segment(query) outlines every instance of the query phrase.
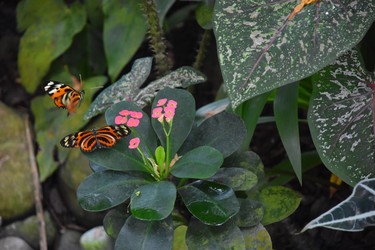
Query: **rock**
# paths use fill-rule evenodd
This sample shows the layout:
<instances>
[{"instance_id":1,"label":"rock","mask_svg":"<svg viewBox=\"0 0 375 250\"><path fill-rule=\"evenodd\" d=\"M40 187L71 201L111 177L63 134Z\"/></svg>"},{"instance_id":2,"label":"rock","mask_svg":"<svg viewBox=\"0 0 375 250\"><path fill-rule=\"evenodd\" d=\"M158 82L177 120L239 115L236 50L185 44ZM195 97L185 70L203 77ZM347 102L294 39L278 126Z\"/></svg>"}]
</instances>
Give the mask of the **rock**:
<instances>
[{"instance_id":1,"label":"rock","mask_svg":"<svg viewBox=\"0 0 375 250\"><path fill-rule=\"evenodd\" d=\"M93 228L83 234L80 240L81 245L84 250L112 250L114 246L113 242L109 236L106 233L103 227L102 226L98 226L98 227Z\"/></svg>"},{"instance_id":2,"label":"rock","mask_svg":"<svg viewBox=\"0 0 375 250\"><path fill-rule=\"evenodd\" d=\"M23 239L16 237L7 237L0 239L0 250L33 250Z\"/></svg>"},{"instance_id":3,"label":"rock","mask_svg":"<svg viewBox=\"0 0 375 250\"><path fill-rule=\"evenodd\" d=\"M23 215L34 207L33 189L32 176L28 151L28 147L26 139L25 126L25 121L21 116L0 102L0 120L4 122L0 122L0 207L0 214L4 221Z\"/></svg>"},{"instance_id":4,"label":"rock","mask_svg":"<svg viewBox=\"0 0 375 250\"><path fill-rule=\"evenodd\" d=\"M57 242L55 250L82 250L82 248L80 245L80 241L81 233L78 232L73 230L64 230L61 232L61 236Z\"/></svg>"},{"instance_id":5,"label":"rock","mask_svg":"<svg viewBox=\"0 0 375 250\"><path fill-rule=\"evenodd\" d=\"M35 249L39 249L39 236L38 221L36 216L34 215L22 221L18 221L8 225L0 230L0 237L9 236L16 236L21 238L27 242L31 247ZM55 225L50 216L48 212L45 212L44 217L46 225L47 242L50 247L53 243L56 236L57 232Z\"/></svg>"}]
</instances>

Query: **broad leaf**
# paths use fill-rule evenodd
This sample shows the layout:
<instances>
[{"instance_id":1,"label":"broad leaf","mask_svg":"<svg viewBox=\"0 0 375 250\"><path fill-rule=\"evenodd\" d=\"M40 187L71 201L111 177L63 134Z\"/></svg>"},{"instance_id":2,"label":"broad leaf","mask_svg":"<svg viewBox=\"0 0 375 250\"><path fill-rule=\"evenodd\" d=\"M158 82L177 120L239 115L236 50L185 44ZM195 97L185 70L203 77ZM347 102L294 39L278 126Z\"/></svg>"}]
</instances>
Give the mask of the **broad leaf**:
<instances>
[{"instance_id":1,"label":"broad leaf","mask_svg":"<svg viewBox=\"0 0 375 250\"><path fill-rule=\"evenodd\" d=\"M172 129L170 135L170 145L171 151L170 153L172 157L176 154L179 149L186 138L188 136L193 125L195 113L195 102L193 96L188 92L184 90L165 88L157 93L153 104L152 109L156 108L158 100L166 98L168 100L173 100L177 102L177 107L173 118L173 122ZM151 122L154 129L163 147L166 148L166 136L162 126L160 122L153 117ZM168 127L170 126L167 124L165 125Z\"/></svg>"},{"instance_id":2,"label":"broad leaf","mask_svg":"<svg viewBox=\"0 0 375 250\"><path fill-rule=\"evenodd\" d=\"M135 249L139 250L160 249L172 249L173 231L173 221L171 217L158 221L143 221L139 220L132 216L130 216L121 230L117 238L115 245L115 250L128 250Z\"/></svg>"},{"instance_id":3,"label":"broad leaf","mask_svg":"<svg viewBox=\"0 0 375 250\"><path fill-rule=\"evenodd\" d=\"M195 219L192 219L189 224L189 226L186 235L186 243L189 249L231 249L236 250L245 249L245 242L241 232L239 228L231 221L228 222L221 226L211 226L203 224L199 221Z\"/></svg>"},{"instance_id":4,"label":"broad leaf","mask_svg":"<svg viewBox=\"0 0 375 250\"><path fill-rule=\"evenodd\" d=\"M152 64L152 57L146 57L144 58L138 59L133 63L132 68L130 72L124 75L117 81L108 87L99 94L92 103L84 117L86 120L98 114L103 112L112 105L119 102L124 101L128 101L133 100L136 95L138 94L140 86L145 82L149 75L151 70Z\"/></svg>"},{"instance_id":5,"label":"broad leaf","mask_svg":"<svg viewBox=\"0 0 375 250\"><path fill-rule=\"evenodd\" d=\"M338 56L359 42L375 19L375 0L363 1L351 0L329 1L318 1L305 5L301 11L292 16L293 10L301 1L289 0L276 1L266 0L247 1L237 0L216 0L214 16L214 29L218 46L218 51L223 77L232 103L234 108L246 100L286 84L297 81L310 75L330 63Z\"/></svg>"},{"instance_id":6,"label":"broad leaf","mask_svg":"<svg viewBox=\"0 0 375 250\"><path fill-rule=\"evenodd\" d=\"M244 191L249 190L257 184L258 180L257 176L255 174L248 170L243 168L238 168L235 167L231 168L220 168L218 172L208 180L212 181L217 182L225 185L230 187L235 191Z\"/></svg>"},{"instance_id":7,"label":"broad leaf","mask_svg":"<svg viewBox=\"0 0 375 250\"><path fill-rule=\"evenodd\" d=\"M281 220L287 217L293 213L298 207L302 198L298 194L290 189L285 187L279 186L269 186L271 187L266 187L262 189L259 195L259 200L262 204L264 209L264 216L261 222L264 226Z\"/></svg>"},{"instance_id":8,"label":"broad leaf","mask_svg":"<svg viewBox=\"0 0 375 250\"><path fill-rule=\"evenodd\" d=\"M182 178L192 178L201 179L208 178L214 175L219 169L223 162L223 155L219 151L214 148L207 146L200 146L188 152L181 157L173 166L171 170L171 174L177 177Z\"/></svg>"},{"instance_id":9,"label":"broad leaf","mask_svg":"<svg viewBox=\"0 0 375 250\"><path fill-rule=\"evenodd\" d=\"M116 239L121 229L130 215L130 213L127 213L127 206L124 204L110 210L105 216L103 220L103 226L106 232L111 238Z\"/></svg>"},{"instance_id":10,"label":"broad leaf","mask_svg":"<svg viewBox=\"0 0 375 250\"><path fill-rule=\"evenodd\" d=\"M135 189L131 197L130 205L131 212L134 217L141 220L162 220L170 215L174 207L176 196L176 188L174 184L170 182L166 181L161 181L138 187L140 188Z\"/></svg>"},{"instance_id":11,"label":"broad leaf","mask_svg":"<svg viewBox=\"0 0 375 250\"><path fill-rule=\"evenodd\" d=\"M250 227L258 225L263 217L264 214L262 204L257 201L248 199L239 199L240 203L240 210L236 217L236 224L240 227Z\"/></svg>"},{"instance_id":12,"label":"broad leaf","mask_svg":"<svg viewBox=\"0 0 375 250\"><path fill-rule=\"evenodd\" d=\"M301 230L301 232L318 227L324 227L338 230L354 232L361 231L366 227L375 225L375 209L374 205L375 193L375 178L367 179L361 181L355 186L351 195L345 200L331 209L310 222Z\"/></svg>"},{"instance_id":13,"label":"broad leaf","mask_svg":"<svg viewBox=\"0 0 375 250\"><path fill-rule=\"evenodd\" d=\"M182 154L187 151L196 147L205 145L213 147L220 151L223 155L225 157L229 156L239 148L246 134L246 129L244 124L242 120L236 115L226 112L222 112L218 114L207 119L198 127L193 129L183 146L179 153Z\"/></svg>"},{"instance_id":14,"label":"broad leaf","mask_svg":"<svg viewBox=\"0 0 375 250\"><path fill-rule=\"evenodd\" d=\"M28 92L33 93L43 78L47 73L52 62L71 46L75 34L82 30L85 24L86 16L85 10L81 4L76 2L68 8L63 1L59 0L52 3L44 4L45 1L32 0L23 2L18 8L17 15L20 21L19 28L23 29L27 28L20 41L20 49L18 57L18 68L20 73L21 81ZM36 13L42 13L40 18L32 13L37 9ZM29 21L33 21L32 25L25 25Z\"/></svg>"},{"instance_id":15,"label":"broad leaf","mask_svg":"<svg viewBox=\"0 0 375 250\"><path fill-rule=\"evenodd\" d=\"M87 177L80 185L77 190L77 198L82 208L88 211L102 211L111 208L120 204L129 198L135 189L140 186L148 184L152 179L150 176L139 172L126 172L128 173L108 170L106 171L96 172Z\"/></svg>"},{"instance_id":16,"label":"broad leaf","mask_svg":"<svg viewBox=\"0 0 375 250\"><path fill-rule=\"evenodd\" d=\"M274 110L276 123L279 134L284 147L286 151L298 180L302 184L301 157L301 151L299 139L298 114L298 83L294 83L279 88L276 93L277 93L274 102Z\"/></svg>"},{"instance_id":17,"label":"broad leaf","mask_svg":"<svg viewBox=\"0 0 375 250\"><path fill-rule=\"evenodd\" d=\"M339 58L332 64L322 70L313 77L314 88L308 118L309 125L313 140L319 154L323 162L327 168L347 183L354 186L357 182L366 177L374 176L375 147L374 142L374 112L373 114L374 96L373 91L369 84L375 83L375 74L367 72L362 66L359 59L357 50L354 49L349 51Z\"/></svg>"},{"instance_id":18,"label":"broad leaf","mask_svg":"<svg viewBox=\"0 0 375 250\"><path fill-rule=\"evenodd\" d=\"M232 189L224 185L212 182L200 180L179 188L178 191L183 201L187 208L194 216L207 225L221 225L238 213L240 205Z\"/></svg>"},{"instance_id":19,"label":"broad leaf","mask_svg":"<svg viewBox=\"0 0 375 250\"><path fill-rule=\"evenodd\" d=\"M129 61L138 49L144 39L147 29L144 17L142 14L138 0L114 0L110 1L103 1L104 25L103 35L104 43L104 47L108 64L108 70L112 81L114 81L123 68Z\"/></svg>"},{"instance_id":20,"label":"broad leaf","mask_svg":"<svg viewBox=\"0 0 375 250\"><path fill-rule=\"evenodd\" d=\"M249 228L241 228L242 233L246 243L246 250L269 250L274 249L272 246L272 241L270 236L268 232L264 226L260 224L257 225L257 226Z\"/></svg>"}]
</instances>

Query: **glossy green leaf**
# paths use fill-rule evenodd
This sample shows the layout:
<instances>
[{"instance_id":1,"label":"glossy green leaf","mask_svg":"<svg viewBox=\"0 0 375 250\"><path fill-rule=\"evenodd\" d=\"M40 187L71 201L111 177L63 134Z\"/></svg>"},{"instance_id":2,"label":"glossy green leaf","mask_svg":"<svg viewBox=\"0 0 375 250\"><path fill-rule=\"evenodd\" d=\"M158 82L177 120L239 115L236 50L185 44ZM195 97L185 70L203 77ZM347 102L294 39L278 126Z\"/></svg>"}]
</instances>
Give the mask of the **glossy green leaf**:
<instances>
[{"instance_id":1,"label":"glossy green leaf","mask_svg":"<svg viewBox=\"0 0 375 250\"><path fill-rule=\"evenodd\" d=\"M181 157L173 166L170 173L176 177L183 178L192 178L201 179L208 178L214 175L219 169L223 162L223 155L217 150L209 146L200 146L188 152Z\"/></svg>"},{"instance_id":2,"label":"glossy green leaf","mask_svg":"<svg viewBox=\"0 0 375 250\"><path fill-rule=\"evenodd\" d=\"M131 212L134 217L138 219L145 220L162 220L170 215L174 207L176 196L176 188L174 184L170 182L166 181L160 181L139 187L134 191L132 195L130 204Z\"/></svg>"},{"instance_id":3,"label":"glossy green leaf","mask_svg":"<svg viewBox=\"0 0 375 250\"><path fill-rule=\"evenodd\" d=\"M49 70L51 63L70 47L74 36L83 29L86 19L86 14L84 8L77 1L68 8L62 1L54 1L56 4L47 4L45 7L51 6L51 9L43 9L43 1L33 0L22 6L23 17L18 16L22 20L20 24L22 29L27 28L20 41L18 59L18 67L22 83L29 93L33 93ZM51 13L47 15L50 19L37 17L32 14L29 20L28 14L34 11L35 7L31 3L42 8L43 12ZM29 27L25 24L28 21L35 21ZM50 17L55 14L55 17Z\"/></svg>"},{"instance_id":4,"label":"glossy green leaf","mask_svg":"<svg viewBox=\"0 0 375 250\"><path fill-rule=\"evenodd\" d=\"M239 210L240 206L233 190L227 186L217 183L199 180L178 189L178 192L187 208L194 216L207 225L221 225L237 214Z\"/></svg>"},{"instance_id":5,"label":"glossy green leaf","mask_svg":"<svg viewBox=\"0 0 375 250\"><path fill-rule=\"evenodd\" d=\"M172 6L175 2L177 0L155 0L154 2L158 13L159 19L160 24L159 22L160 27L163 27L163 23L166 15L168 11Z\"/></svg>"},{"instance_id":6,"label":"glossy green leaf","mask_svg":"<svg viewBox=\"0 0 375 250\"><path fill-rule=\"evenodd\" d=\"M199 3L195 11L195 13L196 19L199 25L204 29L208 30L213 28L213 15L214 1L201 1L203 2Z\"/></svg>"},{"instance_id":7,"label":"glossy green leaf","mask_svg":"<svg viewBox=\"0 0 375 250\"><path fill-rule=\"evenodd\" d=\"M354 185L364 178L369 178L374 176L374 163L375 159L374 144L374 96L373 91L369 85L375 82L375 74L367 72L361 64L357 50L354 49L349 51L335 61L335 62L314 75L313 80L314 88L308 118L309 125L313 141L322 160L328 169L348 184Z\"/></svg>"},{"instance_id":8,"label":"glossy green leaf","mask_svg":"<svg viewBox=\"0 0 375 250\"><path fill-rule=\"evenodd\" d=\"M79 130L86 123L81 119L76 119L83 116L89 105L89 101L96 92L87 90L85 94L85 98L75 113L67 118L67 111L62 109L58 109L54 104L52 99L47 95L34 98L31 103L31 109L35 119L35 131L37 132L36 136L39 146L39 150L37 156L37 160L39 168L41 182L43 181L53 173L58 168L58 162L55 161L56 145L58 149L58 157L61 162L64 162L70 151L76 149L65 149L60 146L60 140L66 135ZM85 80L85 88L89 89L101 85L106 81L106 77L100 76L94 77Z\"/></svg>"},{"instance_id":9,"label":"glossy green leaf","mask_svg":"<svg viewBox=\"0 0 375 250\"><path fill-rule=\"evenodd\" d=\"M166 88L160 91L159 91L155 98L152 106L152 110L157 107L158 100L166 98L168 100L173 100L177 102L177 107L173 118L173 122L172 129L170 135L171 142L170 143L171 152L170 153L172 157L176 154L190 132L194 122L195 110L195 101L192 95L188 92L184 90L176 89ZM162 126L160 122L156 119L152 117L151 123L163 147L166 148L166 136ZM165 122L167 129L169 129L169 125Z\"/></svg>"},{"instance_id":10,"label":"glossy green leaf","mask_svg":"<svg viewBox=\"0 0 375 250\"><path fill-rule=\"evenodd\" d=\"M259 224L258 225L250 228L241 228L241 231L245 240L246 244L246 250L270 250L274 249L272 246L272 241L270 236L266 229L263 225Z\"/></svg>"},{"instance_id":11,"label":"glossy green leaf","mask_svg":"<svg viewBox=\"0 0 375 250\"><path fill-rule=\"evenodd\" d=\"M94 27L102 30L103 26L104 15L102 7L102 0L88 0L84 1L85 8L87 13L87 17L89 21L89 23L93 25Z\"/></svg>"},{"instance_id":12,"label":"glossy green leaf","mask_svg":"<svg viewBox=\"0 0 375 250\"><path fill-rule=\"evenodd\" d=\"M80 185L77 190L77 198L82 208L88 211L102 211L118 205L122 203L130 197L134 190L140 186L145 185L150 183L152 179L149 175L144 174L140 172L125 172L127 173L116 171L108 170L106 171L96 172L87 177Z\"/></svg>"},{"instance_id":13,"label":"glossy green leaf","mask_svg":"<svg viewBox=\"0 0 375 250\"><path fill-rule=\"evenodd\" d=\"M298 83L293 83L279 88L276 93L276 97L274 101L274 112L275 116L276 124L281 140L289 158L292 165L295 173L301 185L302 183L301 158L301 152L299 139L298 108Z\"/></svg>"},{"instance_id":14,"label":"glossy green leaf","mask_svg":"<svg viewBox=\"0 0 375 250\"><path fill-rule=\"evenodd\" d=\"M116 239L121 229L130 215L131 214L127 212L127 206L125 205L122 205L110 210L105 216L103 220L103 226L106 232L111 238Z\"/></svg>"},{"instance_id":15,"label":"glossy green leaf","mask_svg":"<svg viewBox=\"0 0 375 250\"><path fill-rule=\"evenodd\" d=\"M255 174L248 170L243 168L238 168L232 167L234 168L220 168L218 172L208 180L212 181L217 182L225 185L230 187L235 191L244 191L249 190L257 184L258 180L257 176Z\"/></svg>"},{"instance_id":16,"label":"glossy green leaf","mask_svg":"<svg viewBox=\"0 0 375 250\"><path fill-rule=\"evenodd\" d=\"M297 81L308 76L321 69L331 62L338 56L359 42L375 19L375 0L363 1L351 0L329 1L318 1L306 5L293 18L291 14L300 1L290 0L281 1L261 0L256 1L228 0L216 1L214 15L214 29L218 46L218 51L222 74L234 109L244 101L253 97L289 83Z\"/></svg>"},{"instance_id":17,"label":"glossy green leaf","mask_svg":"<svg viewBox=\"0 0 375 250\"><path fill-rule=\"evenodd\" d=\"M240 210L236 217L236 222L237 226L242 227L250 227L258 225L262 219L264 214L262 204L257 201L248 199L239 199L240 205Z\"/></svg>"},{"instance_id":18,"label":"glossy green leaf","mask_svg":"<svg viewBox=\"0 0 375 250\"><path fill-rule=\"evenodd\" d=\"M133 100L135 96L139 93L139 89L141 85L145 82L149 75L151 70L152 64L152 57L146 57L135 60L133 64L130 72L124 75L117 81L102 91L95 99L90 106L88 112L85 114L84 119L89 119L98 114L103 112L112 105L119 102L124 101Z\"/></svg>"},{"instance_id":19,"label":"glossy green leaf","mask_svg":"<svg viewBox=\"0 0 375 250\"><path fill-rule=\"evenodd\" d=\"M165 151L163 147L162 146L158 146L155 151L155 156L156 162L158 166L163 166L163 165L165 162Z\"/></svg>"},{"instance_id":20,"label":"glossy green leaf","mask_svg":"<svg viewBox=\"0 0 375 250\"><path fill-rule=\"evenodd\" d=\"M186 235L186 243L189 249L231 249L236 250L245 249L245 242L242 234L239 228L231 221L228 222L223 225L219 226L212 226L206 225L195 219L192 219L189 224L189 226Z\"/></svg>"},{"instance_id":21,"label":"glossy green leaf","mask_svg":"<svg viewBox=\"0 0 375 250\"><path fill-rule=\"evenodd\" d=\"M182 154L196 147L205 145L210 146L220 151L223 155L225 157L229 156L239 148L246 134L246 129L242 120L236 115L226 112L222 112L218 114L207 119L198 127L193 129L183 146L179 153Z\"/></svg>"},{"instance_id":22,"label":"glossy green leaf","mask_svg":"<svg viewBox=\"0 0 375 250\"><path fill-rule=\"evenodd\" d=\"M269 186L262 189L259 195L259 200L262 204L264 209L264 216L261 222L264 226L272 223L277 222L287 217L293 213L298 207L302 198L294 191L288 188L281 186Z\"/></svg>"},{"instance_id":23,"label":"glossy green leaf","mask_svg":"<svg viewBox=\"0 0 375 250\"><path fill-rule=\"evenodd\" d=\"M139 0L112 0L112 1L103 1L104 25L103 36L104 42L104 46L108 65L108 69L112 82L116 79L123 68L127 64L143 42L147 29L144 17L140 9Z\"/></svg>"},{"instance_id":24,"label":"glossy green leaf","mask_svg":"<svg viewBox=\"0 0 375 250\"><path fill-rule=\"evenodd\" d=\"M188 250L186 243L186 233L188 228L186 225L182 225L175 228L174 233L173 241L173 245L172 249L175 250Z\"/></svg>"},{"instance_id":25,"label":"glossy green leaf","mask_svg":"<svg viewBox=\"0 0 375 250\"><path fill-rule=\"evenodd\" d=\"M139 220L132 216L130 216L121 230L119 234L115 243L115 250L126 250L135 249L139 250L160 249L172 249L173 231L173 221L171 217L169 217L163 220L149 221L145 221Z\"/></svg>"}]
</instances>

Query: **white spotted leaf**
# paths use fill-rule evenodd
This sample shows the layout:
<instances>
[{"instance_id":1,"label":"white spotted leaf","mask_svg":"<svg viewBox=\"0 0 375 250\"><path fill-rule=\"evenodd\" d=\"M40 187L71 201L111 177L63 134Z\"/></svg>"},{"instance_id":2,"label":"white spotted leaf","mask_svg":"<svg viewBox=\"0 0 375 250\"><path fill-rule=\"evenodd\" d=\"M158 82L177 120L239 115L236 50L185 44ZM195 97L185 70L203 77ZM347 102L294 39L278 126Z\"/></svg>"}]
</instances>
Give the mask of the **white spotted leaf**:
<instances>
[{"instance_id":1,"label":"white spotted leaf","mask_svg":"<svg viewBox=\"0 0 375 250\"><path fill-rule=\"evenodd\" d=\"M318 227L324 227L337 230L354 232L361 231L366 227L375 225L375 178L371 179L367 179L363 180L356 185L351 195L347 199L310 222L303 228L301 232Z\"/></svg>"},{"instance_id":2,"label":"white spotted leaf","mask_svg":"<svg viewBox=\"0 0 375 250\"><path fill-rule=\"evenodd\" d=\"M218 47L219 58L224 81L226 85L230 99L234 108L246 100L284 85L304 78L323 68L344 52L358 43L375 19L375 0L318 0L313 3L305 5L293 18L291 15L295 7L299 4L301 0L218 0L215 5L214 12L214 30Z\"/></svg>"},{"instance_id":3,"label":"white spotted leaf","mask_svg":"<svg viewBox=\"0 0 375 250\"><path fill-rule=\"evenodd\" d=\"M334 64L329 65L312 77L313 85L313 92L310 105L308 119L310 129L313 140L322 161L328 169L347 183L353 186L362 179L366 177L375 176L375 160L374 119L372 106L374 103L373 91L369 84L375 83L375 75L366 71L362 66L359 59L358 51L354 49L349 51L337 59Z\"/></svg>"}]
</instances>

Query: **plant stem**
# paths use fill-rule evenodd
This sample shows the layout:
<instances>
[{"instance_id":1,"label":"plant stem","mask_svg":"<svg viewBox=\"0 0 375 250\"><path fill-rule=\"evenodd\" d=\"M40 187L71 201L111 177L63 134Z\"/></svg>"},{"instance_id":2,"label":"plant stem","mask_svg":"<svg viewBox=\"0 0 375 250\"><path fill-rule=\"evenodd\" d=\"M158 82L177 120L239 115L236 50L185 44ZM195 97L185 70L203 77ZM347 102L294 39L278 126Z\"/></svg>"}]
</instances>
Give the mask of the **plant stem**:
<instances>
[{"instance_id":1,"label":"plant stem","mask_svg":"<svg viewBox=\"0 0 375 250\"><path fill-rule=\"evenodd\" d=\"M172 67L172 62L167 56L166 48L167 48L165 41L164 34L159 24L159 17L153 0L141 0L141 7L143 11L146 18L146 21L148 25L149 41L150 46L154 54L155 62L155 66L158 76L162 76L170 72L170 70Z\"/></svg>"},{"instance_id":2,"label":"plant stem","mask_svg":"<svg viewBox=\"0 0 375 250\"><path fill-rule=\"evenodd\" d=\"M193 64L193 68L198 69L200 69L203 63L204 59L205 58L211 35L210 30L205 30L200 41L199 46L195 60Z\"/></svg>"}]
</instances>

